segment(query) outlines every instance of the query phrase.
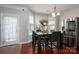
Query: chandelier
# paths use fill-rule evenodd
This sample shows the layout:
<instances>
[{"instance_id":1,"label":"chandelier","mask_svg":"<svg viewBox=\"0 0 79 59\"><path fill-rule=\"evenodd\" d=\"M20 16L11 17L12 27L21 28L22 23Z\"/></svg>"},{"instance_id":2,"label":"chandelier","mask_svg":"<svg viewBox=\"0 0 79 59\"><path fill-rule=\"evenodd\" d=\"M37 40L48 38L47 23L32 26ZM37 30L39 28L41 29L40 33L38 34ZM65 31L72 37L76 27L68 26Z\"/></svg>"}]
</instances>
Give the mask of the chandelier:
<instances>
[{"instance_id":1,"label":"chandelier","mask_svg":"<svg viewBox=\"0 0 79 59\"><path fill-rule=\"evenodd\" d=\"M56 7L56 6L55 4L54 11L53 13L52 11L52 16L55 17L60 15L60 12L57 12Z\"/></svg>"}]
</instances>

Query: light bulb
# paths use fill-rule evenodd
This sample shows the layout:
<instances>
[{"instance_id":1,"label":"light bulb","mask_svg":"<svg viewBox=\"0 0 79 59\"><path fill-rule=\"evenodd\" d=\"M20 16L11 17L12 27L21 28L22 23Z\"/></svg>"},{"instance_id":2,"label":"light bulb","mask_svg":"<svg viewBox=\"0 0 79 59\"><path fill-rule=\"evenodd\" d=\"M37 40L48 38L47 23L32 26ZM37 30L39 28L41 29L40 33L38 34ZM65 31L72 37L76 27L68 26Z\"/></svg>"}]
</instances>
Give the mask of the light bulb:
<instances>
[{"instance_id":1,"label":"light bulb","mask_svg":"<svg viewBox=\"0 0 79 59\"><path fill-rule=\"evenodd\" d=\"M73 21L75 21L75 17L73 17Z\"/></svg>"},{"instance_id":2,"label":"light bulb","mask_svg":"<svg viewBox=\"0 0 79 59\"><path fill-rule=\"evenodd\" d=\"M57 12L57 16L61 15L59 14L61 13Z\"/></svg>"},{"instance_id":3,"label":"light bulb","mask_svg":"<svg viewBox=\"0 0 79 59\"><path fill-rule=\"evenodd\" d=\"M74 19L70 18L70 22L71 21Z\"/></svg>"},{"instance_id":4,"label":"light bulb","mask_svg":"<svg viewBox=\"0 0 79 59\"><path fill-rule=\"evenodd\" d=\"M51 16L56 17L56 14L54 13L51 14L53 15Z\"/></svg>"}]
</instances>

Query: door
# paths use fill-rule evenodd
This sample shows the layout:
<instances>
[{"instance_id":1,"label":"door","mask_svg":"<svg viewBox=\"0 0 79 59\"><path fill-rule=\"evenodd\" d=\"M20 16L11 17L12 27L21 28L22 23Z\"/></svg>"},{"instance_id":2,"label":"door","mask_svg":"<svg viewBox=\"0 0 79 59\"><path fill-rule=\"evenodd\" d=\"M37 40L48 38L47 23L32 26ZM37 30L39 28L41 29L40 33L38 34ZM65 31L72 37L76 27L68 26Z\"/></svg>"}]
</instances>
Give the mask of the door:
<instances>
[{"instance_id":1,"label":"door","mask_svg":"<svg viewBox=\"0 0 79 59\"><path fill-rule=\"evenodd\" d=\"M2 15L1 22L1 44L3 45L7 45L14 44L18 43L19 39L19 35L17 34L19 34L18 29L18 17L13 15Z\"/></svg>"}]
</instances>

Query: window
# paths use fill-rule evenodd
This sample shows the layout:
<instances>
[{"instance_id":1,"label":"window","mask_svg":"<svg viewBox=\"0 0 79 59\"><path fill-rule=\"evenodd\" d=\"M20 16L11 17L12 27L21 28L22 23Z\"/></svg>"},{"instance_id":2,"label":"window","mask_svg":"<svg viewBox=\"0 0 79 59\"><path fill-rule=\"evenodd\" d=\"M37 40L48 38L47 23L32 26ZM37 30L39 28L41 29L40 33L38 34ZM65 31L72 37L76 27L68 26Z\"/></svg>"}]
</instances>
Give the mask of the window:
<instances>
[{"instance_id":1,"label":"window","mask_svg":"<svg viewBox=\"0 0 79 59\"><path fill-rule=\"evenodd\" d=\"M3 29L3 33L4 37L3 37L5 41L15 41L17 36L16 32L17 24L17 18L15 17L3 17L3 27L2 25Z\"/></svg>"},{"instance_id":2,"label":"window","mask_svg":"<svg viewBox=\"0 0 79 59\"><path fill-rule=\"evenodd\" d=\"M48 20L48 33L50 33L55 30L55 19L54 19L51 17L49 17Z\"/></svg>"},{"instance_id":3,"label":"window","mask_svg":"<svg viewBox=\"0 0 79 59\"><path fill-rule=\"evenodd\" d=\"M33 16L29 16L29 22L30 24L34 24L34 21Z\"/></svg>"},{"instance_id":4,"label":"window","mask_svg":"<svg viewBox=\"0 0 79 59\"><path fill-rule=\"evenodd\" d=\"M49 20L48 24L49 28L49 30L55 30L55 21L53 20Z\"/></svg>"},{"instance_id":5,"label":"window","mask_svg":"<svg viewBox=\"0 0 79 59\"><path fill-rule=\"evenodd\" d=\"M29 16L29 35L32 35L32 31L34 31L34 21L33 16Z\"/></svg>"}]
</instances>

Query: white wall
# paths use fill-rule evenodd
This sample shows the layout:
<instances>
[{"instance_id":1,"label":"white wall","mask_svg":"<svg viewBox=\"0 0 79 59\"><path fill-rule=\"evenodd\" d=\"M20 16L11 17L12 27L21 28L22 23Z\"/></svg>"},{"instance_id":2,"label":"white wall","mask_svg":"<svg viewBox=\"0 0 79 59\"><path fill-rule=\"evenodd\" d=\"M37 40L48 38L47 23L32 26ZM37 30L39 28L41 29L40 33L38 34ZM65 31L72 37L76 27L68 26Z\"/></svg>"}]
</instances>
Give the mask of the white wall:
<instances>
[{"instance_id":1,"label":"white wall","mask_svg":"<svg viewBox=\"0 0 79 59\"><path fill-rule=\"evenodd\" d=\"M30 39L28 39L28 29L29 17L28 19L29 13L30 11L26 8L23 12L22 9L10 8L4 7L0 7L0 15L4 14L15 15L16 15L20 18L18 19L19 25L19 42L17 43L29 42ZM1 17L0 19L1 21ZM1 41L0 40L0 42L1 42Z\"/></svg>"},{"instance_id":2,"label":"white wall","mask_svg":"<svg viewBox=\"0 0 79 59\"><path fill-rule=\"evenodd\" d=\"M61 14L60 21L60 29L61 31L61 27L63 26L63 24L64 19L67 19L71 17L79 17L79 7L77 7L79 6L75 7L66 11L65 11Z\"/></svg>"}]
</instances>

